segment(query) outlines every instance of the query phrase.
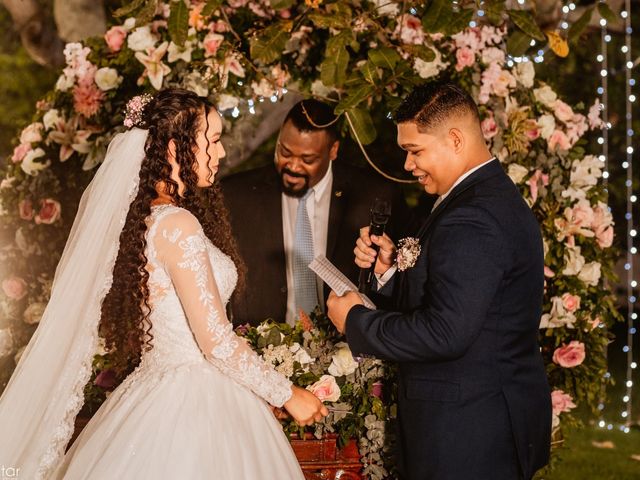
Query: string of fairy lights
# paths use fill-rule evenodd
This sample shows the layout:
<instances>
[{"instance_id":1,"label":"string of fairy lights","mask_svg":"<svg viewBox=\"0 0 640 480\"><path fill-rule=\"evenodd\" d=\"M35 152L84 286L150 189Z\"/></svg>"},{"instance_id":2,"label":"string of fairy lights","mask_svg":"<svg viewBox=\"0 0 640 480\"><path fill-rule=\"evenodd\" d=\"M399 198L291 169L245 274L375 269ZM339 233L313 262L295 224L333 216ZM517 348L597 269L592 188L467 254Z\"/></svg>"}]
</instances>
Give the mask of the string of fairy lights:
<instances>
[{"instance_id":1,"label":"string of fairy lights","mask_svg":"<svg viewBox=\"0 0 640 480\"><path fill-rule=\"evenodd\" d=\"M638 252L634 242L637 232L634 222L633 210L638 196L634 193L633 176L633 139L634 135L633 122L633 106L636 100L633 88L636 82L632 71L635 65L632 59L632 51L631 0L625 0L624 7L620 14L624 29L624 44L621 48L624 58L625 108L624 130L625 134L625 154L620 164L625 174L626 211L625 215L626 229L624 265L625 274L623 279L624 283L626 310L626 337L622 350L626 358L626 367L622 400L623 408L620 414L620 422L608 421L601 417L598 426L612 430L616 424L621 431L628 433L633 422L632 407L633 379L637 366L634 356L634 337L637 331L636 323L637 319L635 290L638 285L635 275L634 260ZM601 103L603 124L601 137L597 141L603 146L600 158L604 164L603 177L607 183L609 176L609 130L611 126L609 119L608 81L609 71L607 50L611 37L607 30L607 21L603 17L600 21L601 29L601 51L596 58L600 65L601 84L598 88ZM604 402L599 405L599 410L604 411ZM611 378L611 373L607 372L604 378Z\"/></svg>"}]
</instances>

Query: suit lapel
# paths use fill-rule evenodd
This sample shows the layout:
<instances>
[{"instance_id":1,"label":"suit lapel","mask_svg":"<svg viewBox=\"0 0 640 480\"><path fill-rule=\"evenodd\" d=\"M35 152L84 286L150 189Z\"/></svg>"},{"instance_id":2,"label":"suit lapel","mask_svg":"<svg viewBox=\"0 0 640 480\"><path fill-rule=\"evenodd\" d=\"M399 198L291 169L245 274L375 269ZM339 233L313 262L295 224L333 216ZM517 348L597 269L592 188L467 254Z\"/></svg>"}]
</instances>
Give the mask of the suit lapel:
<instances>
[{"instance_id":1,"label":"suit lapel","mask_svg":"<svg viewBox=\"0 0 640 480\"><path fill-rule=\"evenodd\" d=\"M284 251L283 222L281 190L278 175L266 175L263 187L263 194L261 195L263 202L260 208L264 213L264 218L269 219L273 219L273 223L269 230L269 234L262 237L262 239L265 243L264 247L266 252L270 252L268 264L268 268L272 270L273 274L273 278L276 278L278 287L282 285L287 286L286 271L286 259ZM281 304L281 311L286 312L286 303L287 299L286 290L278 297Z\"/></svg>"},{"instance_id":2,"label":"suit lapel","mask_svg":"<svg viewBox=\"0 0 640 480\"><path fill-rule=\"evenodd\" d=\"M475 172L465 179L458 185L452 191L430 214L419 228L415 236L420 239L420 242L423 246L422 254L425 254L424 241L426 235L436 219L444 212L450 203L468 189L482 182L499 174L505 174L499 161L495 160ZM401 272L397 284L395 293L398 300L398 307L404 306L404 299L408 292L406 286L408 271Z\"/></svg>"},{"instance_id":3,"label":"suit lapel","mask_svg":"<svg viewBox=\"0 0 640 480\"><path fill-rule=\"evenodd\" d=\"M330 204L326 254L327 258L333 258L339 238L340 229L346 209L348 193L348 185L344 175L340 175L339 171L340 169L336 162L332 165L333 173L332 187Z\"/></svg>"}]
</instances>

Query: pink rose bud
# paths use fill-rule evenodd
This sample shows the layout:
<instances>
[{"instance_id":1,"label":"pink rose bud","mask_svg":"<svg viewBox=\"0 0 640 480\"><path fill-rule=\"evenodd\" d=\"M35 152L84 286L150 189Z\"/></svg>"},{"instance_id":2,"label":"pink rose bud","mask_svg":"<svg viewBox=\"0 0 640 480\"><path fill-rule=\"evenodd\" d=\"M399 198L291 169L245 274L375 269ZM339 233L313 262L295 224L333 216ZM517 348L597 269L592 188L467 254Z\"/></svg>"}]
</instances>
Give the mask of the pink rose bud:
<instances>
[{"instance_id":1,"label":"pink rose bud","mask_svg":"<svg viewBox=\"0 0 640 480\"><path fill-rule=\"evenodd\" d=\"M572 368L582 364L586 356L584 344L575 340L567 344L565 344L554 351L553 358L553 362L565 368Z\"/></svg>"},{"instance_id":2,"label":"pink rose bud","mask_svg":"<svg viewBox=\"0 0 640 480\"><path fill-rule=\"evenodd\" d=\"M376 398L382 398L383 388L383 383L381 382L376 382L372 384L371 392L371 396L375 397Z\"/></svg>"},{"instance_id":3,"label":"pink rose bud","mask_svg":"<svg viewBox=\"0 0 640 480\"><path fill-rule=\"evenodd\" d=\"M113 26L105 33L104 38L107 45L112 52L117 52L121 50L122 46L127 35L127 31L123 27L119 26Z\"/></svg>"}]
</instances>

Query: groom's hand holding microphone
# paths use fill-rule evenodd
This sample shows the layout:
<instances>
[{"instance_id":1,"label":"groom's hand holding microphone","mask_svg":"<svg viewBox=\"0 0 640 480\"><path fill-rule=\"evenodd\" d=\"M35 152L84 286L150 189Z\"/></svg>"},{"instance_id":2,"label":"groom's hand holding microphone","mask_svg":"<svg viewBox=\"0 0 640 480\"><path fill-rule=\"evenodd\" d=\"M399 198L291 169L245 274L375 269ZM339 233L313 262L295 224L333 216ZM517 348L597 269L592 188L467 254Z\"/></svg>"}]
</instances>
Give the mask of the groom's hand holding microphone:
<instances>
[{"instance_id":1,"label":"groom's hand holding microphone","mask_svg":"<svg viewBox=\"0 0 640 480\"><path fill-rule=\"evenodd\" d=\"M360 236L356 242L356 246L354 250L355 258L355 263L362 269L369 269L375 263L374 272L379 275L383 275L395 264L396 254L396 246L386 233L380 235L369 235L370 227L364 227L360 229ZM363 303L359 294L355 292L347 292L342 296L338 296L332 290L327 301L327 315L340 333L344 333L347 315L351 308L355 305ZM378 252L373 246L378 246Z\"/></svg>"}]
</instances>

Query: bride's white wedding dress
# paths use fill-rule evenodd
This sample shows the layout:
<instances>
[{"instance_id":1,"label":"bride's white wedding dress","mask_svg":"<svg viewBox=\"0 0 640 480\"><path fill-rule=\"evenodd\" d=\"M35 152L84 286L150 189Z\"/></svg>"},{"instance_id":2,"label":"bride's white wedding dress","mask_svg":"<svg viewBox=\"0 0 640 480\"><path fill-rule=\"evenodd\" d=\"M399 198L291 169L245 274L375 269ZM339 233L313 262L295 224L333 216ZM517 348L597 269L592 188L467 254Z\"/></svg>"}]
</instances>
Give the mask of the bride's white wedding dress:
<instances>
[{"instance_id":1,"label":"bride's white wedding dress","mask_svg":"<svg viewBox=\"0 0 640 480\"><path fill-rule=\"evenodd\" d=\"M302 479L303 475L285 435L265 401L280 407L290 396L290 382L263 362L242 339L236 336L226 317L224 308L235 287L237 275L233 262L206 238L196 218L188 211L172 205L154 206L148 221L147 246L153 349L143 354L140 365L110 395L71 447L53 478L78 479L201 479L214 480Z\"/></svg>"}]
</instances>

